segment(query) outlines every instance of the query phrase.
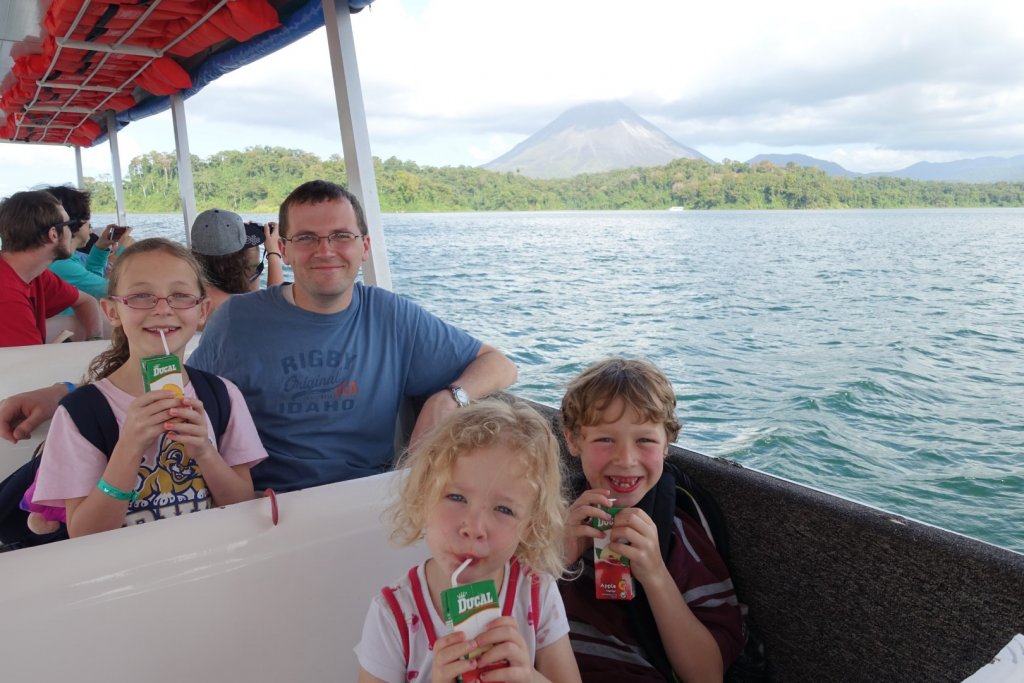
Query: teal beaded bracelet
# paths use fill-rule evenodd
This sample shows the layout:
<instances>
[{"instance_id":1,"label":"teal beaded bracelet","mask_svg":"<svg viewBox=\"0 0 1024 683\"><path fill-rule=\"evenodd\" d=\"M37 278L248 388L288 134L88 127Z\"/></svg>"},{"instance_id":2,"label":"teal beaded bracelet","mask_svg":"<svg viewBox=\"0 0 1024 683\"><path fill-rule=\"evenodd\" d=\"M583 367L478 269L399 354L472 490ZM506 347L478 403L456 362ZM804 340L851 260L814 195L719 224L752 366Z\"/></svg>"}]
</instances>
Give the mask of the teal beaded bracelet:
<instances>
[{"instance_id":1,"label":"teal beaded bracelet","mask_svg":"<svg viewBox=\"0 0 1024 683\"><path fill-rule=\"evenodd\" d=\"M138 495L136 491L125 491L113 486L106 482L101 478L97 485L97 489L104 494L115 499L133 502L137 499Z\"/></svg>"}]
</instances>

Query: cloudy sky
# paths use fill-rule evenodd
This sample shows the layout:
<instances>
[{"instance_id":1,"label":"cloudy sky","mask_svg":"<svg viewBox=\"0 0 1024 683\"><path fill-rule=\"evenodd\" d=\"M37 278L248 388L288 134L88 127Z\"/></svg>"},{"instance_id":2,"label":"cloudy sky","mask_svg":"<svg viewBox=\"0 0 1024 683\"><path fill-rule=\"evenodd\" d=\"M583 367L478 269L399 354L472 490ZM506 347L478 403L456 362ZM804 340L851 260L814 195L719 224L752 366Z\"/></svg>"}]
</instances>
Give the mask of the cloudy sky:
<instances>
[{"instance_id":1,"label":"cloudy sky","mask_svg":"<svg viewBox=\"0 0 1024 683\"><path fill-rule=\"evenodd\" d=\"M714 3L679 0L556 0L531 4L468 0L382 0L353 17L372 151L381 158L394 156L428 165L479 165L500 155L574 105L601 100L619 99L678 141L714 159L745 160L761 152L806 153L863 172L900 169L921 160L936 161L1024 153L1024 5L1015 0L861 0L854 4L815 0L720 0ZM186 103L192 153L204 157L224 149L277 145L306 149L324 156L341 151L323 29L279 53L218 80ZM74 180L74 156L69 149L0 144L0 196L36 184ZM174 149L169 112L129 125L120 135L123 166L142 151ZM110 152L105 144L83 152L86 175L110 174Z\"/></svg>"}]
</instances>

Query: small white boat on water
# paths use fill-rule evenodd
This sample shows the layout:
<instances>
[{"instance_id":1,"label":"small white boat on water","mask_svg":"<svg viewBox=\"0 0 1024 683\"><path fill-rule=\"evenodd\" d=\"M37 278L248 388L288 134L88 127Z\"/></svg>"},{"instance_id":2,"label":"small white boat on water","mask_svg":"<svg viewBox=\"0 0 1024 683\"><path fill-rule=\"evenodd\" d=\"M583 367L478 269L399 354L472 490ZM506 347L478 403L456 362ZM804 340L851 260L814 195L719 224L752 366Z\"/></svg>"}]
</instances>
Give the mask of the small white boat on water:
<instances>
[{"instance_id":1,"label":"small white boat on water","mask_svg":"<svg viewBox=\"0 0 1024 683\"><path fill-rule=\"evenodd\" d=\"M222 681L352 681L356 668L353 651L371 595L422 557L423 548L399 550L389 545L378 515L390 494L390 474L280 495L276 526L269 499L49 545L0 554L0 667L3 681L105 681L115 677L144 676L148 683L179 681L183 675ZM671 457L720 501L730 537L730 563L736 588L765 644L775 681L959 681L983 666L1024 627L1024 555L894 515L756 471L673 447ZM390 286L348 10L368 3L324 0L349 184L365 205L374 248L365 272L366 282ZM270 7L284 26L246 39L215 43L188 69L197 82L218 65L245 63L282 46L323 23L320 0L222 0L209 3L174 3L184 12L207 7L194 21L195 33L220 11ZM116 91L81 88L77 92L111 95L83 115L76 107L29 97L14 135L31 144L75 144L97 131L116 142L116 125L157 112L169 104L143 94L135 105L117 115L103 108L129 105ZM78 377L103 342L0 349L0 396ZM172 95L186 226L195 213L181 93ZM116 45L79 45L70 29L38 79L55 73L62 51L155 55L124 40ZM21 35L42 36L39 14L58 3L40 3L34 15L21 0L0 0L0 16L37 22ZM15 446L0 441L0 475L25 462L44 432L40 428L32 440ZM73 22L104 15L99 2L62 1ZM11 83L12 52L0 54L0 91ZM146 6L147 18L161 6L172 7L172 0L155 0ZM171 43L188 37L181 29L166 37ZM120 198L119 164L114 164L115 189ZM48 123L32 125L48 112Z\"/></svg>"}]
</instances>

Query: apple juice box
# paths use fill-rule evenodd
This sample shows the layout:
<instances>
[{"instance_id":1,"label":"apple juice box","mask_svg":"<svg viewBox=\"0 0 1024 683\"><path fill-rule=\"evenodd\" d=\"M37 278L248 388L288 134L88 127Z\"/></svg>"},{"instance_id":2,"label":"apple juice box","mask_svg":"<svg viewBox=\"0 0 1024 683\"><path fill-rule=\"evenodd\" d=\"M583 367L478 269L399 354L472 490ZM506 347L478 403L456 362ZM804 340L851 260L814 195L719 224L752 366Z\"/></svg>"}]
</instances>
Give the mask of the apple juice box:
<instances>
[{"instance_id":1,"label":"apple juice box","mask_svg":"<svg viewBox=\"0 0 1024 683\"><path fill-rule=\"evenodd\" d=\"M488 579L482 581L456 586L442 591L441 596L443 617L450 632L461 631L465 633L467 639L473 639L483 632L490 622L501 616L496 586L494 580ZM458 680L462 683L478 682L480 673L505 666L504 662L463 673ZM466 658L474 660L489 648L483 647L469 653Z\"/></svg>"},{"instance_id":2,"label":"apple juice box","mask_svg":"<svg viewBox=\"0 0 1024 683\"><path fill-rule=\"evenodd\" d=\"M180 359L174 354L167 354L147 357L141 359L142 373L145 385L146 391L163 390L172 392L182 398L184 384Z\"/></svg>"},{"instance_id":3,"label":"apple juice box","mask_svg":"<svg viewBox=\"0 0 1024 683\"><path fill-rule=\"evenodd\" d=\"M594 558L596 598L606 600L632 600L635 595L633 581L629 564L629 559L611 550L607 547L611 540L608 530L613 526L613 521L607 521L591 517L590 525L606 533L599 539L594 539ZM613 517L622 509L617 507L603 508Z\"/></svg>"}]
</instances>

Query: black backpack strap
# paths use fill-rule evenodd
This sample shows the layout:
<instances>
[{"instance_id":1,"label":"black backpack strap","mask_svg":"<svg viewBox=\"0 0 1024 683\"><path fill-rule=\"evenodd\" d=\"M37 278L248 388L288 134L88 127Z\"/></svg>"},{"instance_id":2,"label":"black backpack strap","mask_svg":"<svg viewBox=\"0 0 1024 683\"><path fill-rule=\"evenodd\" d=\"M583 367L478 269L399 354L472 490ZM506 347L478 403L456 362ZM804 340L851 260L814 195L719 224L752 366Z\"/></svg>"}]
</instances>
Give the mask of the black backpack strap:
<instances>
[{"instance_id":1,"label":"black backpack strap","mask_svg":"<svg viewBox=\"0 0 1024 683\"><path fill-rule=\"evenodd\" d=\"M645 589L639 581L634 581L635 597L625 605L638 642L643 643L647 661L668 681L677 680L663 645ZM675 482L666 462L666 468L656 485L650 490L636 506L647 514L657 527L661 555L667 566L671 546L672 534L665 531L671 530L675 513L677 492Z\"/></svg>"},{"instance_id":2,"label":"black backpack strap","mask_svg":"<svg viewBox=\"0 0 1024 683\"><path fill-rule=\"evenodd\" d=\"M64 396L60 403L68 412L78 430L88 441L109 458L119 438L119 426L107 400L95 385L87 384ZM186 366L189 378L193 385L196 395L203 404L218 441L226 429L230 414L230 400L225 383L216 375Z\"/></svg>"},{"instance_id":3,"label":"black backpack strap","mask_svg":"<svg viewBox=\"0 0 1024 683\"><path fill-rule=\"evenodd\" d=\"M94 384L87 384L64 396L60 403L68 412L80 434L84 437L95 447L109 458L119 438L119 428L112 410L106 398Z\"/></svg>"},{"instance_id":4,"label":"black backpack strap","mask_svg":"<svg viewBox=\"0 0 1024 683\"><path fill-rule=\"evenodd\" d=\"M21 509L19 504L23 496L34 481L45 441L40 443L32 459L23 465L0 484L0 538L0 551L37 545L67 538L66 528L63 524L57 532L41 536L34 535L27 527L28 513ZM109 457L118 440L119 430L115 417L106 399L94 385L87 384L66 395L60 403L68 412L79 432L96 448Z\"/></svg>"},{"instance_id":5,"label":"black backpack strap","mask_svg":"<svg viewBox=\"0 0 1024 683\"><path fill-rule=\"evenodd\" d=\"M729 540L724 514L713 495L695 481L675 463L666 460L665 469L675 478L676 506L705 529L722 559L729 567ZM746 608L741 602L740 607L743 620L744 648L725 674L724 679L726 683L759 683L771 681L772 676L765 655L763 638L751 623Z\"/></svg>"},{"instance_id":6,"label":"black backpack strap","mask_svg":"<svg viewBox=\"0 0 1024 683\"><path fill-rule=\"evenodd\" d=\"M66 530L63 526L56 532L42 536L38 536L31 532L27 525L28 513L19 507L22 498L34 480L39 466L42 443L40 443L31 459L13 472L0 483L0 552L36 545L66 538Z\"/></svg>"},{"instance_id":7,"label":"black backpack strap","mask_svg":"<svg viewBox=\"0 0 1024 683\"><path fill-rule=\"evenodd\" d=\"M673 462L665 461L665 470L671 473L675 480L676 494L676 506L684 512L705 529L723 560L729 565L729 540L724 514L713 496Z\"/></svg>"},{"instance_id":8,"label":"black backpack strap","mask_svg":"<svg viewBox=\"0 0 1024 683\"><path fill-rule=\"evenodd\" d=\"M185 368L197 397L202 402L207 416L213 428L218 447L221 438L227 428L231 413L231 405L226 384L220 377L214 374L186 365Z\"/></svg>"},{"instance_id":9,"label":"black backpack strap","mask_svg":"<svg viewBox=\"0 0 1024 683\"><path fill-rule=\"evenodd\" d=\"M26 524L27 513L19 507L22 496L34 481L39 465L43 441L33 458L0 483L0 552L32 545L37 545L67 538L66 528L62 525L60 531L44 536L37 536L29 531ZM109 459L119 438L119 427L110 405L101 391L92 384L86 384L65 396L59 403L65 408L81 435ZM224 381L216 375L186 366L197 397L202 401L218 442L225 431L231 414L230 398Z\"/></svg>"}]
</instances>

